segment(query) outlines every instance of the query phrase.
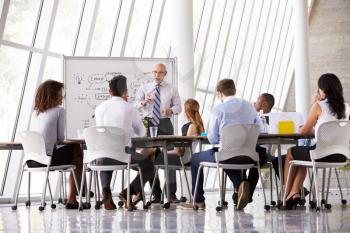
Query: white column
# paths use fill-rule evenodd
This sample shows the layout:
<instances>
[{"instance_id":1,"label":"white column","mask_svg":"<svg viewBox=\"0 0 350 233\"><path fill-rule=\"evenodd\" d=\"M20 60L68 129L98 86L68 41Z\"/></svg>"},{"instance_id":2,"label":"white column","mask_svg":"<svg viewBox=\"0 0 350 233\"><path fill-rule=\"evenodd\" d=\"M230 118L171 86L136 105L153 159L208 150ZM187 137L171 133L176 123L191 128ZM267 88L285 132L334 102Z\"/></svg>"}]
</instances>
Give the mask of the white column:
<instances>
[{"instance_id":1,"label":"white column","mask_svg":"<svg viewBox=\"0 0 350 233\"><path fill-rule=\"evenodd\" d=\"M304 116L305 120L309 112L310 104L310 93L309 70L309 65L308 42L308 15L307 0L293 0L293 16L294 38L294 50L295 72L295 90L296 112L301 112Z\"/></svg>"},{"instance_id":2,"label":"white column","mask_svg":"<svg viewBox=\"0 0 350 233\"><path fill-rule=\"evenodd\" d=\"M171 6L170 10L171 14L171 23L170 28L171 32L171 41L172 51L171 56L177 57L178 75L178 86L179 94L181 98L182 106L186 99L190 98L194 98L195 94L194 83L194 61L193 50L194 52L193 43L193 4L192 0L167 0L171 2ZM178 131L178 134L181 134L181 127L185 122L183 111L178 118L178 123L177 127ZM188 197L186 198L189 200L186 183L182 173L181 172L182 180L182 189L184 190L183 194ZM189 179L190 186L191 188L191 180ZM190 177L188 173L187 177ZM178 179L181 177L177 177Z\"/></svg>"},{"instance_id":3,"label":"white column","mask_svg":"<svg viewBox=\"0 0 350 233\"><path fill-rule=\"evenodd\" d=\"M195 94L194 87L194 72L193 39L193 4L192 0L167 0L171 2L171 25L170 25L172 33L171 38L172 52L172 56L177 57L178 71L178 87L180 96L182 100L189 98L193 98Z\"/></svg>"}]
</instances>

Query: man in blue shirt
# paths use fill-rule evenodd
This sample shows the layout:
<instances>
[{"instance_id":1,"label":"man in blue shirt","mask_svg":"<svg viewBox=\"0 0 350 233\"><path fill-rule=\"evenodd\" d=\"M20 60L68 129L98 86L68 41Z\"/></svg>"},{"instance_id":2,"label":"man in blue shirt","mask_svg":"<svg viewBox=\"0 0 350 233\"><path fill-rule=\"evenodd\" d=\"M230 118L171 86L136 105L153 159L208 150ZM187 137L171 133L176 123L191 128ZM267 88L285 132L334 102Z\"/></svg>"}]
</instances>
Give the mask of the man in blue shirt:
<instances>
[{"instance_id":1,"label":"man in blue shirt","mask_svg":"<svg viewBox=\"0 0 350 233\"><path fill-rule=\"evenodd\" d=\"M260 120L252 104L247 101L234 97L236 93L235 85L233 79L224 79L218 82L216 89L217 93L217 98L221 100L221 103L215 106L211 112L208 131L208 139L211 144L219 144L222 138L220 138L223 127L227 125L238 124L261 124ZM254 190L259 177L257 169L250 169L248 180L242 180L241 174L241 170L224 170L234 184L235 188L239 190L237 209L243 209L251 199ZM213 148L209 150L193 154L191 161L192 189L192 195L194 192L200 162L215 162L215 152ZM205 202L203 186L203 171L201 171L200 177L198 183L197 193L195 199L198 209L205 209ZM251 159L232 158L222 162L227 164L234 163L251 163ZM266 162L266 151L262 148L258 149L260 159L265 156L265 164ZM192 204L184 204L183 208L193 208Z\"/></svg>"}]
</instances>

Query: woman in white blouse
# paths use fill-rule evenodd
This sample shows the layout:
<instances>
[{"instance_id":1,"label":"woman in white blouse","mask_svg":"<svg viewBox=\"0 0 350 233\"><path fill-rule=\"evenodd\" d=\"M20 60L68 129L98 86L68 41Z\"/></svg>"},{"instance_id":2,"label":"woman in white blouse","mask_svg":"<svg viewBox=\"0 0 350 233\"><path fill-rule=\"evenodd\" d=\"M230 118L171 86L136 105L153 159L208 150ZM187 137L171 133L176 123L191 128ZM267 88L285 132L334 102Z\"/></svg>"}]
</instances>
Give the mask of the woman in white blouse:
<instances>
[{"instance_id":1,"label":"woman in white blouse","mask_svg":"<svg viewBox=\"0 0 350 233\"><path fill-rule=\"evenodd\" d=\"M52 80L47 80L38 87L35 98L35 104L31 119L30 130L41 133L44 137L47 155L52 157L51 166L56 166L61 165L72 164L76 165L75 174L80 185L82 169L82 152L79 144L74 144L62 146L57 146L56 143L63 140L65 137L65 110L61 105L63 101L63 83ZM66 206L67 209L78 209L78 203L76 199L77 192L72 174L70 174L69 181L69 191ZM28 161L27 163L28 167L33 167L44 166L43 164L33 161Z\"/></svg>"},{"instance_id":2,"label":"woman in white blouse","mask_svg":"<svg viewBox=\"0 0 350 233\"><path fill-rule=\"evenodd\" d=\"M336 75L327 73L321 76L318 81L318 93L313 98L313 104L306 122L304 126L300 129L300 133L305 134L313 133L314 128L317 133L318 128L322 123L330 121L349 119L349 105L344 102L343 89L340 81ZM286 205L287 209L291 209L299 203L300 199L300 190L305 179L307 172L306 167L296 167L294 174L290 179L290 185L289 192L286 199ZM315 149L316 145L313 146L297 146L293 147L288 150L286 160L284 166L284 182L286 183L289 170L289 161L294 160L298 160L311 161L309 150ZM333 154L318 160L320 162L342 162L346 161L346 156L339 154Z\"/></svg>"}]
</instances>

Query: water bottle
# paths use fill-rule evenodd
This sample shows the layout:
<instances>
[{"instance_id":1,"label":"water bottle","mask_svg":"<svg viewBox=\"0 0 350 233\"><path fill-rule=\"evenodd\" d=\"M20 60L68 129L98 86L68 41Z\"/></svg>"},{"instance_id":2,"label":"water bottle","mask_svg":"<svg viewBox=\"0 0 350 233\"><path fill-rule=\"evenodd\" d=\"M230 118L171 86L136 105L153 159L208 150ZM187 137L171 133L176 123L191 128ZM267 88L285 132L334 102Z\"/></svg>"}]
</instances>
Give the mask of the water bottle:
<instances>
[{"instance_id":1,"label":"water bottle","mask_svg":"<svg viewBox=\"0 0 350 233\"><path fill-rule=\"evenodd\" d=\"M260 117L263 128L261 129L263 129L262 133L268 133L268 127L266 119L264 115L263 116L263 111L260 111L259 113L259 117Z\"/></svg>"}]
</instances>

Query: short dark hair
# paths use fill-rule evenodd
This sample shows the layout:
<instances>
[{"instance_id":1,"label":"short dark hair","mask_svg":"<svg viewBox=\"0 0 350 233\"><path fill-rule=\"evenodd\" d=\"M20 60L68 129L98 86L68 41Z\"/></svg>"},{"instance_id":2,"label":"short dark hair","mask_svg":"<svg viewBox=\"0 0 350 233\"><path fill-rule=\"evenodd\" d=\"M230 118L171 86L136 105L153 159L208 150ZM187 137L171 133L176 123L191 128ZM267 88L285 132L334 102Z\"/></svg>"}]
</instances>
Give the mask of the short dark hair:
<instances>
[{"instance_id":1,"label":"short dark hair","mask_svg":"<svg viewBox=\"0 0 350 233\"><path fill-rule=\"evenodd\" d=\"M216 88L217 91L222 93L226 96L234 96L236 93L236 88L233 80L231 79L223 79L219 81Z\"/></svg>"},{"instance_id":2,"label":"short dark hair","mask_svg":"<svg viewBox=\"0 0 350 233\"><path fill-rule=\"evenodd\" d=\"M270 111L273 107L275 102L274 96L272 94L266 93L265 93L261 94L261 95L268 104L269 106Z\"/></svg>"},{"instance_id":3,"label":"short dark hair","mask_svg":"<svg viewBox=\"0 0 350 233\"><path fill-rule=\"evenodd\" d=\"M127 79L126 77L122 75L117 75L119 76L114 76L109 82L109 87L111 92L113 96L117 96L121 97L127 89Z\"/></svg>"}]
</instances>

